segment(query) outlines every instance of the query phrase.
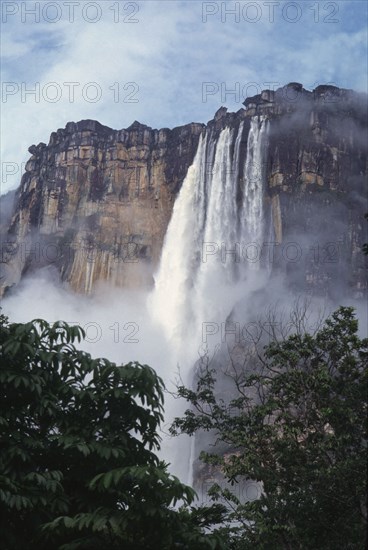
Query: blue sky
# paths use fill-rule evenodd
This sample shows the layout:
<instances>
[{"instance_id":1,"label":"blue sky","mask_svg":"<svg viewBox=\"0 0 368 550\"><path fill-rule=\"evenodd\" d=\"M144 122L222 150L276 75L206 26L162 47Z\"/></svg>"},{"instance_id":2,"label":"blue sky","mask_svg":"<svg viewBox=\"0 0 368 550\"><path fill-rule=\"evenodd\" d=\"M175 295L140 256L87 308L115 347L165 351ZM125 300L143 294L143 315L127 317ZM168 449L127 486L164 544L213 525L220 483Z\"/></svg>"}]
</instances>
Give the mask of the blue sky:
<instances>
[{"instance_id":1,"label":"blue sky","mask_svg":"<svg viewBox=\"0 0 368 550\"><path fill-rule=\"evenodd\" d=\"M223 104L233 111L241 108L243 100L267 87L277 87L292 81L300 82L310 89L324 82L361 91L367 91L367 7L364 1L268 0L215 2L158 0L134 1L95 1L81 0L70 3L59 0L53 1L2 2L2 100L1 104L2 164L1 192L19 185L24 163L29 157L28 146L41 141L48 142L50 133L68 122L91 118L114 128L128 127L135 119L156 128L177 126L194 121L205 122L212 118L216 110ZM36 94L26 92L35 88Z\"/></svg>"}]
</instances>

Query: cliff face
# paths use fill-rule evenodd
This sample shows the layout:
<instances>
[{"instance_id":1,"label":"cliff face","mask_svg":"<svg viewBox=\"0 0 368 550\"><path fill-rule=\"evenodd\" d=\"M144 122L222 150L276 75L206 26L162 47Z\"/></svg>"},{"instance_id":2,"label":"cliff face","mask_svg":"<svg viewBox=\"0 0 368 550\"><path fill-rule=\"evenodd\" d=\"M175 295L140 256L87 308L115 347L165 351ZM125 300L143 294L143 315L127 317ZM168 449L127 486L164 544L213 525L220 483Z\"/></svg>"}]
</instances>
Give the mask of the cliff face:
<instances>
[{"instance_id":1,"label":"cliff face","mask_svg":"<svg viewBox=\"0 0 368 550\"><path fill-rule=\"evenodd\" d=\"M316 288L336 299L345 291L351 296L360 297L367 289L367 258L363 256L361 247L367 238L367 225L363 214L368 210L367 197L367 123L366 96L331 86L320 86L312 92L305 91L300 84L292 84L272 94L266 92L247 112L260 112L270 117L270 126L267 165L268 194L270 199L276 241L283 244L275 250L274 266L285 270L291 287L300 288L301 280L306 291Z\"/></svg>"},{"instance_id":2,"label":"cliff face","mask_svg":"<svg viewBox=\"0 0 368 550\"><path fill-rule=\"evenodd\" d=\"M31 156L17 193L15 208L3 246L3 284L7 286L18 283L22 276L41 267L53 265L59 273L62 280L68 282L73 289L79 292L89 293L98 281L109 281L119 286L140 287L151 284L152 266L156 265L159 258L163 240L177 192L193 159L203 125L191 124L173 129L154 130L136 122L126 130L115 131L94 121L87 120L68 124L65 129L52 133L48 146L42 143L29 147Z\"/></svg>"},{"instance_id":3,"label":"cliff face","mask_svg":"<svg viewBox=\"0 0 368 550\"><path fill-rule=\"evenodd\" d=\"M146 287L152 284L152 273L157 264L176 195L193 160L204 125L195 123L173 129L154 130L136 122L126 130L116 131L92 121L80 121L52 134L49 143L30 147L31 156L16 196L14 209L2 247L2 290L19 282L22 276L41 267L53 265L62 279L76 291L89 293L100 280L125 287ZM364 178L367 172L367 123L364 99L358 93L329 86L320 86L312 92L305 91L300 84L293 83L274 92L269 90L245 101L245 108L233 114L221 107L206 128L217 134L226 126L239 128L240 121L244 121L239 160L239 178L237 192L240 198L251 116L264 114L269 120L265 165L260 167L266 178L266 211L271 220L270 245L266 253L272 255L273 269L285 272L291 286L307 289L317 287L328 289L334 281L336 293L340 283L358 295L367 288L361 245L366 240L363 214L367 210Z\"/></svg>"}]
</instances>

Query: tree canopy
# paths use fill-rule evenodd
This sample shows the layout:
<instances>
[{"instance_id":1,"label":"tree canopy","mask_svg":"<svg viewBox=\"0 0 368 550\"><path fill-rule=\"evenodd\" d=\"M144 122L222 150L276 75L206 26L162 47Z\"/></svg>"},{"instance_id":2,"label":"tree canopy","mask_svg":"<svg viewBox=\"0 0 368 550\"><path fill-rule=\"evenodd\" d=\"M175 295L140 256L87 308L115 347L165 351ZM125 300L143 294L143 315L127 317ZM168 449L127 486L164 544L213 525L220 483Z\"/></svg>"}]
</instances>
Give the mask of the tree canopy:
<instances>
[{"instance_id":1,"label":"tree canopy","mask_svg":"<svg viewBox=\"0 0 368 550\"><path fill-rule=\"evenodd\" d=\"M29 550L59 548L70 550L78 548L99 549L199 549L224 548L216 534L205 533L205 527L221 518L222 506L194 509L191 505L196 497L193 490L168 473L166 464L160 461L155 453L159 446L158 428L163 417L163 382L150 366L134 363L118 366L105 359L95 359L75 346L84 336L82 329L62 322L51 324L39 319L25 324L11 323L1 314L0 349L1 358L0 379L0 525L1 547L5 550L25 548ZM179 510L172 506L179 502L184 506Z\"/></svg>"},{"instance_id":2,"label":"tree canopy","mask_svg":"<svg viewBox=\"0 0 368 550\"><path fill-rule=\"evenodd\" d=\"M368 340L358 337L358 324L352 308L341 307L315 333L299 330L285 338L273 341L262 350L254 345L242 368L234 371L229 400L220 398L215 384L219 372L207 363L200 371L195 390L180 386L178 393L192 405L183 418L177 418L171 431L191 433L207 430L220 442L222 451L202 452L201 460L219 470L232 485L253 479L261 488L259 499L247 502L215 484L209 492L216 504L194 508L194 490L168 473L167 465L155 455L160 443L158 429L163 417L163 382L150 367L134 362L119 366L104 359L95 359L75 346L83 340L83 329L60 322L51 324L39 319L26 324L10 323L5 316L0 316L0 534L3 550L94 549L224 549L305 550L360 549L364 547L366 522L367 380Z\"/></svg>"},{"instance_id":3,"label":"tree canopy","mask_svg":"<svg viewBox=\"0 0 368 550\"><path fill-rule=\"evenodd\" d=\"M178 393L192 405L183 418L177 418L172 428L173 433L183 432L212 431L214 440L227 444L227 451L201 452L201 458L204 463L215 466L231 484L237 484L250 479L260 483L260 498L251 502L242 501L230 491L215 483L210 492L215 500L223 499L229 503L229 511L223 531L227 538L229 549L309 550L363 549L366 544L367 510L366 506L367 414L367 383L368 339L359 338L357 320L351 307L340 307L315 333L299 330L280 341L274 340L261 352L257 347L252 351L253 365L246 364L232 375L233 387L230 401L220 398L216 383L219 373L209 364L202 365L194 391L181 385Z\"/></svg>"}]
</instances>

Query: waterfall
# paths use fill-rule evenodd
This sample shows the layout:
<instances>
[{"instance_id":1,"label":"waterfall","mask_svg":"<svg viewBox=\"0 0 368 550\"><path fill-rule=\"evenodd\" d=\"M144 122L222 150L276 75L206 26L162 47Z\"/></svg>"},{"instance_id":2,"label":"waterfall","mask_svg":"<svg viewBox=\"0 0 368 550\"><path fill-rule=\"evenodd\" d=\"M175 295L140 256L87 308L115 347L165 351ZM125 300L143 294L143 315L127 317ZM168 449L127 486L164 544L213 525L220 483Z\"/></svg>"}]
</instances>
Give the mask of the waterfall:
<instances>
[{"instance_id":1,"label":"waterfall","mask_svg":"<svg viewBox=\"0 0 368 550\"><path fill-rule=\"evenodd\" d=\"M197 269L198 259L197 243L203 230L205 221L206 179L206 159L207 137L201 135L195 159L189 169L173 209L173 213L165 237L159 269L155 277L155 288L150 300L150 307L153 316L163 327L168 339L178 342L185 337L185 328L191 321L192 316L191 291Z\"/></svg>"},{"instance_id":2,"label":"waterfall","mask_svg":"<svg viewBox=\"0 0 368 550\"><path fill-rule=\"evenodd\" d=\"M214 159L210 171L210 177L207 202L206 223L200 239L197 244L200 260L198 265L193 293L194 308L192 313L193 327L198 337L201 333L202 323L216 322L225 318L228 313L228 304L233 301L236 290L236 267L240 259L237 244L237 225L238 215L237 200L240 146L244 123L242 122L239 126L232 155L231 150L234 139L234 131L227 127L223 129L218 138L215 149Z\"/></svg>"},{"instance_id":3,"label":"waterfall","mask_svg":"<svg viewBox=\"0 0 368 550\"><path fill-rule=\"evenodd\" d=\"M264 235L263 202L265 173L264 164L265 136L267 132L267 122L265 117L252 117L247 143L244 168L239 167L244 122L240 122L235 141L233 128L225 127L216 140L211 130L201 135L193 163L190 167L174 206L173 212L165 238L160 265L155 278L155 289L151 298L151 310L164 329L168 338L179 349L189 352L187 345L194 331L200 332L200 325L205 321L215 321L219 315L226 316L231 308L231 302L237 292L237 283L244 278L249 265L260 265L259 261L253 262L254 250L248 245L256 245L256 253L261 250ZM239 176L243 172L242 204L238 204L237 197L240 185ZM248 262L248 248L253 255Z\"/></svg>"},{"instance_id":4,"label":"waterfall","mask_svg":"<svg viewBox=\"0 0 368 550\"><path fill-rule=\"evenodd\" d=\"M247 144L247 152L245 158L243 196L241 215L240 234L239 236L240 242L246 245L246 253L247 267L255 268L259 268L263 244L265 235L264 200L265 164L265 137L267 133L268 123L264 116L260 117L252 117L250 129Z\"/></svg>"},{"instance_id":5,"label":"waterfall","mask_svg":"<svg viewBox=\"0 0 368 550\"><path fill-rule=\"evenodd\" d=\"M160 264L155 277L155 287L149 299L149 307L152 316L162 327L176 359L179 363L184 384L190 385L193 365L198 358L198 343L201 347L203 322L219 323L224 322L239 298L243 297L249 263L240 256L243 242L261 244L264 230L263 209L264 183L264 154L267 123L265 117L252 117L245 155L245 164L241 167L244 121L235 129L227 126L216 136L214 130L208 130L200 137L196 154L185 178L175 204L164 242Z\"/></svg>"}]
</instances>

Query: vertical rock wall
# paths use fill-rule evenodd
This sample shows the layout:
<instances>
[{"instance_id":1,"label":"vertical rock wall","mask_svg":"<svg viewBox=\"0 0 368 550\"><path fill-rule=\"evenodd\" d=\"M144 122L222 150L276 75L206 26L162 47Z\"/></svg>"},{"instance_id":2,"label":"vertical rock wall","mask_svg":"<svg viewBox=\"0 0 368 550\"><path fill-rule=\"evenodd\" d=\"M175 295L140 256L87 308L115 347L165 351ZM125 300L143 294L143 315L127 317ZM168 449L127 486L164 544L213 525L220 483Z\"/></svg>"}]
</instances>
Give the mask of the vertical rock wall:
<instances>
[{"instance_id":1,"label":"vertical rock wall","mask_svg":"<svg viewBox=\"0 0 368 550\"><path fill-rule=\"evenodd\" d=\"M193 123L178 128L154 130L135 121L127 130L113 130L91 120L69 124L51 135L49 143L30 146L31 156L16 194L12 216L2 224L1 292L8 290L27 274L43 267L53 267L56 274L75 291L89 294L100 280L122 287L135 288L149 287L152 283L152 274L158 263L165 234L175 199L196 151L200 135L206 125ZM317 288L327 293L332 286L337 294L343 286L359 297L367 290L366 261L361 252L361 245L367 240L364 213L368 210L366 181L367 167L367 127L366 96L330 86L320 86L310 93L297 83L292 83L276 91L267 90L245 101L245 108L233 114L221 107L207 127L217 134L227 125L237 127L243 120L243 134L239 156L239 180L237 184L237 200L241 201L246 149L251 117L261 114L269 118L269 131L265 166L260 171L266 175L265 215L269 217L272 233L267 253L272 255L273 269L285 273L290 285L302 290Z\"/></svg>"}]
</instances>

